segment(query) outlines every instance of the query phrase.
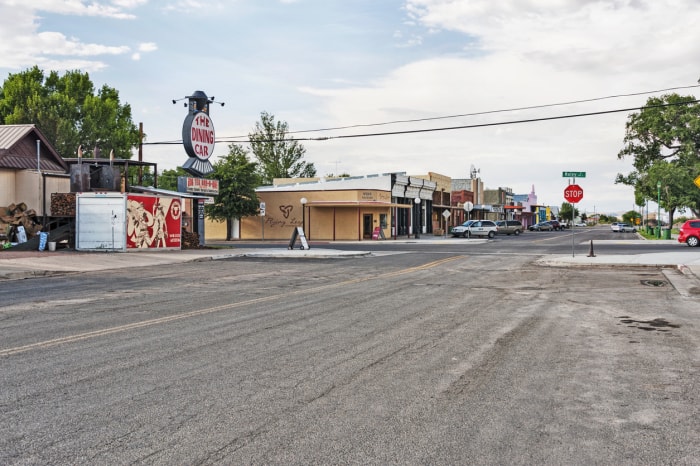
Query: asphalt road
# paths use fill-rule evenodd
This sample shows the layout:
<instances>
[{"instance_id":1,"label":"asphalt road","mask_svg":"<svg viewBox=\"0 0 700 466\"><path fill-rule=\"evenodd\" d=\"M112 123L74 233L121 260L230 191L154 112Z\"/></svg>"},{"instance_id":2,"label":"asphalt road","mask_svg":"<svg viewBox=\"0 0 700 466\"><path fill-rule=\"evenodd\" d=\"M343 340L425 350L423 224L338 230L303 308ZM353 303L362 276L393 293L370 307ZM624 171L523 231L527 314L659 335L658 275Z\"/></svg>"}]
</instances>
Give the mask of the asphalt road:
<instances>
[{"instance_id":1,"label":"asphalt road","mask_svg":"<svg viewBox=\"0 0 700 466\"><path fill-rule=\"evenodd\" d=\"M444 252L452 253L495 254L529 254L533 255L552 254L566 254L587 255L593 242L594 251L614 255L662 252L677 250L700 254L700 248L689 248L675 240L645 241L634 233L620 233L612 232L608 224L595 227L576 228L572 230L533 232L525 232L518 236L497 235L494 239L471 239L449 236L419 235L418 239L412 238L395 241L391 239L375 241L370 240L338 242L318 241L313 238L309 240L311 247L346 250L381 251L391 252L396 250L421 252L425 250L425 243L439 241ZM287 244L287 241L254 241L210 242L206 244L221 247L231 247L278 248ZM479 248L472 247L479 243Z\"/></svg>"},{"instance_id":2,"label":"asphalt road","mask_svg":"<svg viewBox=\"0 0 700 466\"><path fill-rule=\"evenodd\" d=\"M529 254L473 254L469 249L453 254L428 247L419 252L408 246L371 257L337 260L239 259L187 264L169 269L149 268L16 281L0 290L0 464L667 464L698 464L700 453L700 332L697 299L680 296L668 279L678 271L627 267L549 268L536 265ZM518 244L508 238L490 244Z\"/></svg>"}]
</instances>

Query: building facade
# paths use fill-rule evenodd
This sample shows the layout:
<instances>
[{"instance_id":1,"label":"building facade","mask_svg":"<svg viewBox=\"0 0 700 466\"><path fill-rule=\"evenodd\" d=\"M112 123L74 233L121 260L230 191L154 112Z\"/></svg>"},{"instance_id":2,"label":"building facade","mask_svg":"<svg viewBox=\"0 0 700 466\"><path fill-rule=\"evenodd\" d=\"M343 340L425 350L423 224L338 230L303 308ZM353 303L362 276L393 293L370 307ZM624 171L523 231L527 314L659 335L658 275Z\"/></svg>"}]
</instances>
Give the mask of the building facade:
<instances>
[{"instance_id":1,"label":"building facade","mask_svg":"<svg viewBox=\"0 0 700 466\"><path fill-rule=\"evenodd\" d=\"M324 178L297 180L291 179L275 180L273 185L261 187L256 190L265 214L240 220L240 239L263 239L278 240L291 238L295 228L303 227L307 239L320 241L388 239L432 232L431 212L436 183L419 177L410 177L400 173L340 178Z\"/></svg>"}]
</instances>

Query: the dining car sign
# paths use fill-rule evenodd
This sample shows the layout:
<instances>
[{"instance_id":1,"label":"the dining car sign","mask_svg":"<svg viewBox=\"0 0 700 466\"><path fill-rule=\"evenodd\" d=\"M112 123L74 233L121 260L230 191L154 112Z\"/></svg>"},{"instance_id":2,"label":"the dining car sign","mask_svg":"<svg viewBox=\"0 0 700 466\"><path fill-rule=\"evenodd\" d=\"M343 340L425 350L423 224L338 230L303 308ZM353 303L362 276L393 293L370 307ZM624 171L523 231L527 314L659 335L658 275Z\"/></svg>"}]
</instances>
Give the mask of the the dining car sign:
<instances>
[{"instance_id":1,"label":"the dining car sign","mask_svg":"<svg viewBox=\"0 0 700 466\"><path fill-rule=\"evenodd\" d=\"M187 96L189 103L189 110L183 124L182 133L183 144L186 152L189 157L188 161L183 165L183 169L196 176L203 177L212 172L214 168L209 160L213 154L215 143L215 132L213 122L209 115L209 104L213 102L203 91L195 91L192 96Z\"/></svg>"}]
</instances>

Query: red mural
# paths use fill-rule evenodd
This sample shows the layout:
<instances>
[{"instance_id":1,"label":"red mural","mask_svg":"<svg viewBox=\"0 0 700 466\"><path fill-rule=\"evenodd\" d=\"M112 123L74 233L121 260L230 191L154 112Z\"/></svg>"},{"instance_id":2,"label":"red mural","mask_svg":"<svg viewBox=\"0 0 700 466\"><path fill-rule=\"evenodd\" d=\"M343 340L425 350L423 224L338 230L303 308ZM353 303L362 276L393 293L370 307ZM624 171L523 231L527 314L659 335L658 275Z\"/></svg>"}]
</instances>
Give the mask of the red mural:
<instances>
[{"instance_id":1,"label":"red mural","mask_svg":"<svg viewBox=\"0 0 700 466\"><path fill-rule=\"evenodd\" d=\"M133 195L129 194L127 198L127 248L181 248L181 223L182 207L180 198L157 196Z\"/></svg>"}]
</instances>

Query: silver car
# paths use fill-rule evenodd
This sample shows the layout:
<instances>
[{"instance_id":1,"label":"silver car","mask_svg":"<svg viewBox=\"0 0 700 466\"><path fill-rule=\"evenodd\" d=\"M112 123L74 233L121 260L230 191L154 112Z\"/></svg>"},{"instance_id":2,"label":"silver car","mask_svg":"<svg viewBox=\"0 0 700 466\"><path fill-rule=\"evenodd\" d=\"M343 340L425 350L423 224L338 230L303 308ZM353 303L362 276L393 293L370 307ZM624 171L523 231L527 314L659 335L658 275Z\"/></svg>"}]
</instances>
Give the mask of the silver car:
<instances>
[{"instance_id":1,"label":"silver car","mask_svg":"<svg viewBox=\"0 0 700 466\"><path fill-rule=\"evenodd\" d=\"M633 226L627 223L619 223L618 222L617 227L614 231L625 233L626 232L636 232L636 228Z\"/></svg>"}]
</instances>

